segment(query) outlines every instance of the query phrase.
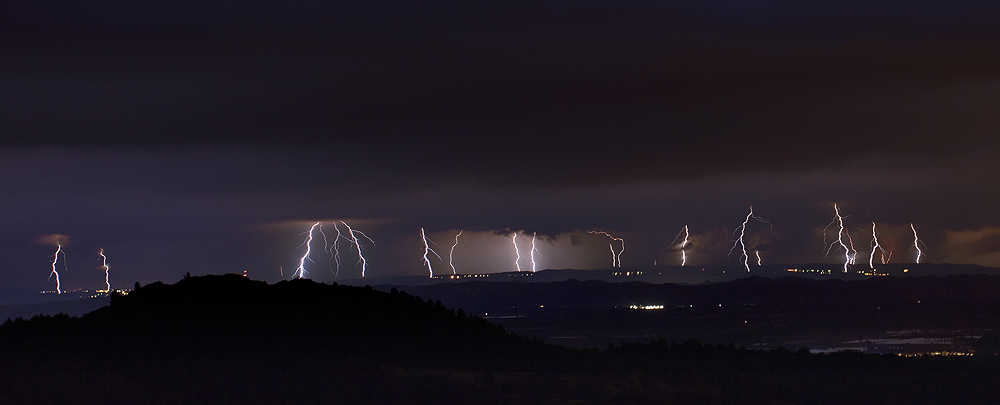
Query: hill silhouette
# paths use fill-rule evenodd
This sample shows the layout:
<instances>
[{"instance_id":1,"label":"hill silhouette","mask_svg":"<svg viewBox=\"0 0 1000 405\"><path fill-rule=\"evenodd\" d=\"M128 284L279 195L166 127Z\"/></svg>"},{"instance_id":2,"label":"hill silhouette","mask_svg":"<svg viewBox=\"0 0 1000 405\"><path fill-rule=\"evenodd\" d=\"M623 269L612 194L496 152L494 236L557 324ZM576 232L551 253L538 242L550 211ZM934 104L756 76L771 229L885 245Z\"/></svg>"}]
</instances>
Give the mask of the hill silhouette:
<instances>
[{"instance_id":1,"label":"hill silhouette","mask_svg":"<svg viewBox=\"0 0 1000 405\"><path fill-rule=\"evenodd\" d=\"M610 347L604 351L567 349L515 335L487 321L402 292L292 280L270 285L236 275L188 277L174 284L152 283L124 296L112 296L110 305L78 318L61 315L9 320L0 326L0 403L249 404L355 403L402 404L444 403L507 404L596 404L649 403L689 404L758 403L998 403L1000 364L995 355L972 358L909 358L855 354L816 355L785 350L755 351L729 345L704 345L696 341L636 343Z\"/></svg>"},{"instance_id":2,"label":"hill silhouette","mask_svg":"<svg viewBox=\"0 0 1000 405\"><path fill-rule=\"evenodd\" d=\"M113 295L109 305L78 318L60 316L8 321L0 331L0 339L21 348L16 355L26 357L76 357L90 359L108 355L147 358L241 358L251 351L256 357L287 358L321 357L333 359L350 357L405 363L449 360L455 362L474 355L478 362L509 359L512 353L530 353L543 347L539 342L508 334L503 328L483 320L395 290L388 293L366 288L321 284L305 279L285 281L272 285L231 274L219 276L188 277L172 285L159 282L140 287L127 296Z\"/></svg>"}]
</instances>

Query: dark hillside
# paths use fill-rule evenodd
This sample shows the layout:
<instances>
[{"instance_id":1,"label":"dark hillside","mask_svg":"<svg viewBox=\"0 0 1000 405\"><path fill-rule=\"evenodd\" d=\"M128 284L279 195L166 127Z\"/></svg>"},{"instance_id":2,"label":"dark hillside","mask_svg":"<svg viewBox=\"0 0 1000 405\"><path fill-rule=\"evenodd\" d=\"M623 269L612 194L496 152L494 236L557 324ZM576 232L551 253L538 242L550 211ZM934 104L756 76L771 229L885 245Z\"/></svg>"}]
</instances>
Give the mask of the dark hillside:
<instances>
[{"instance_id":1,"label":"dark hillside","mask_svg":"<svg viewBox=\"0 0 1000 405\"><path fill-rule=\"evenodd\" d=\"M235 275L186 278L172 285L154 283L138 289L126 296L113 296L110 305L79 318L61 316L9 321L0 328L0 340L20 348L6 355L21 358L72 358L91 359L105 356L167 359L209 357L227 359L245 358L248 352L259 358L313 358L338 359L355 358L402 363L469 363L463 359L476 357L477 363L506 361L517 352L537 357L541 344L506 333L503 328L404 293L386 293L367 288L320 284L307 280L293 280L270 285Z\"/></svg>"},{"instance_id":2,"label":"dark hillside","mask_svg":"<svg viewBox=\"0 0 1000 405\"><path fill-rule=\"evenodd\" d=\"M484 320L399 291L382 292L367 288L320 284L307 280L287 281L272 285L234 275L186 278L172 285L156 283L139 288L127 296L114 296L110 305L79 318L62 315L10 320L0 326L0 404L100 403L105 404L292 404L315 403L362 404L686 404L995 403L999 399L1000 363L994 355L969 358L910 358L855 354L819 355L784 350L756 351L730 345L704 345L696 341L633 343L601 351L567 349L514 335Z\"/></svg>"}]
</instances>

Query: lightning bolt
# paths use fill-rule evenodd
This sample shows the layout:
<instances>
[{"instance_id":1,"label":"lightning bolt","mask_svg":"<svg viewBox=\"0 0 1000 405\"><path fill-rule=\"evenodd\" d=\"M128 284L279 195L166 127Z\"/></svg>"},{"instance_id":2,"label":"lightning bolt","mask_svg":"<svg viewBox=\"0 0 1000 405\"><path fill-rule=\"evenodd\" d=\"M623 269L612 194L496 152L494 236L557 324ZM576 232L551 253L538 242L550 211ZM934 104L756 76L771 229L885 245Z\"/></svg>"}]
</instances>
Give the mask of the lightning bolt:
<instances>
[{"instance_id":1,"label":"lightning bolt","mask_svg":"<svg viewBox=\"0 0 1000 405\"><path fill-rule=\"evenodd\" d=\"M872 250L869 262L870 268L874 270L874 264L873 266L875 251L881 251L881 260L882 264L886 264L888 260L886 252L879 242L877 236L876 224L874 221L872 224L872 238L873 236L872 245ZM891 253L888 255L891 256Z\"/></svg>"},{"instance_id":2,"label":"lightning bolt","mask_svg":"<svg viewBox=\"0 0 1000 405\"><path fill-rule=\"evenodd\" d=\"M621 238L615 237L606 232L600 231L595 231L591 230L586 233L597 234L607 236L610 240L609 245L612 255L612 267L621 267L620 257L625 248L624 244L624 240ZM616 253L613 246L613 241L617 241L621 242L621 249Z\"/></svg>"},{"instance_id":3,"label":"lightning bolt","mask_svg":"<svg viewBox=\"0 0 1000 405\"><path fill-rule=\"evenodd\" d=\"M762 262L761 257L759 253L759 250L755 251L755 253L757 260L757 265L760 266L762 265Z\"/></svg>"},{"instance_id":4,"label":"lightning bolt","mask_svg":"<svg viewBox=\"0 0 1000 405\"><path fill-rule=\"evenodd\" d=\"M326 250L334 260L336 265L336 271L332 273L334 274L335 278L339 278L339 272L342 268L342 264L339 249L339 244L341 239L350 241L345 237L344 237L336 223L337 222L332 222L333 225L337 233L337 235L334 239L333 243L327 246Z\"/></svg>"},{"instance_id":5,"label":"lightning bolt","mask_svg":"<svg viewBox=\"0 0 1000 405\"><path fill-rule=\"evenodd\" d=\"M834 206L835 210L835 216L831 222L823 229L824 237L824 244L827 229L834 224L838 225L837 238L835 241L830 243L826 251L827 256L835 245L839 245L841 250L844 252L844 263L843 272L847 274L849 265L855 264L856 252L853 245L853 241L845 227L843 221L844 217L841 216L838 205L835 202ZM843 241L845 234L851 246L850 248Z\"/></svg>"},{"instance_id":6,"label":"lightning bolt","mask_svg":"<svg viewBox=\"0 0 1000 405\"><path fill-rule=\"evenodd\" d=\"M107 264L107 258L104 253L104 249L100 247L99 255L101 256L103 263L102 267L104 270L106 274L106 279L105 277L106 284L106 288L105 292L110 292L109 273L109 268Z\"/></svg>"},{"instance_id":7,"label":"lightning bolt","mask_svg":"<svg viewBox=\"0 0 1000 405\"><path fill-rule=\"evenodd\" d=\"M914 225L911 222L911 228L913 232L914 238L914 245L913 245L917 252L916 259L916 264L920 264L920 260L922 256L923 256L922 251L919 246L920 242Z\"/></svg>"},{"instance_id":8,"label":"lightning bolt","mask_svg":"<svg viewBox=\"0 0 1000 405\"><path fill-rule=\"evenodd\" d=\"M531 256L532 272L536 272L536 263L535 256L538 251L536 247L536 233L533 233L530 255Z\"/></svg>"},{"instance_id":9,"label":"lightning bolt","mask_svg":"<svg viewBox=\"0 0 1000 405\"><path fill-rule=\"evenodd\" d=\"M516 255L515 266L516 264L517 273L521 271L519 264L519 262L521 258L519 251L516 241L517 234L515 230L512 235L512 244L513 244Z\"/></svg>"},{"instance_id":10,"label":"lightning bolt","mask_svg":"<svg viewBox=\"0 0 1000 405\"><path fill-rule=\"evenodd\" d=\"M374 245L375 241L362 232L351 228L346 222L342 221L340 222L346 227L351 238L348 240L355 245L359 259L357 263L362 265L362 278L365 277L367 265L367 261L363 254L363 251L358 239L357 234L359 234ZM338 238L341 237L338 227ZM339 257L339 251L337 255Z\"/></svg>"},{"instance_id":11,"label":"lightning bolt","mask_svg":"<svg viewBox=\"0 0 1000 405\"><path fill-rule=\"evenodd\" d=\"M312 261L310 257L311 251L311 243L314 238L313 233L316 228L321 228L321 222L317 222L313 224L308 232L307 240L302 244L306 246L306 251L302 257L300 258L299 265L293 274L293 278L301 278L305 277L306 273L304 265L307 260Z\"/></svg>"},{"instance_id":12,"label":"lightning bolt","mask_svg":"<svg viewBox=\"0 0 1000 405\"><path fill-rule=\"evenodd\" d=\"M759 222L767 224L773 228L773 224L763 218L754 215L752 206L750 206L749 213L741 225L734 231L733 235L735 236L736 232L739 231L739 236L733 246L730 250L729 255L733 252L737 246L741 246L741 252L744 266L748 273L750 271L749 264L749 257L746 249L745 238L745 229L751 219L753 219ZM760 265L760 261L758 260L758 265ZM759 259L759 255L757 255L758 259Z\"/></svg>"},{"instance_id":13,"label":"lightning bolt","mask_svg":"<svg viewBox=\"0 0 1000 405\"><path fill-rule=\"evenodd\" d=\"M57 270L57 265L59 254L62 252L65 258L65 253L63 252L61 247L61 243L57 240L56 243L57 247L57 251L55 252L52 264L52 270L49 277L50 279L54 274L57 285L57 294L61 294L61 289L60 276Z\"/></svg>"},{"instance_id":14,"label":"lightning bolt","mask_svg":"<svg viewBox=\"0 0 1000 405\"><path fill-rule=\"evenodd\" d=\"M689 226L685 225L678 235L674 238L670 245L675 249L679 249L682 254L682 260L681 265L682 267L686 265L686 248L691 244L688 227ZM682 240L678 243L678 239ZM683 238L680 237L683 235Z\"/></svg>"},{"instance_id":15,"label":"lightning bolt","mask_svg":"<svg viewBox=\"0 0 1000 405\"><path fill-rule=\"evenodd\" d=\"M451 248L449 254L449 264L453 271L453 274L457 274L457 271L453 263L453 254L455 249L459 243L459 238L462 234L464 230L460 230L460 232L456 235L455 240L455 242Z\"/></svg>"},{"instance_id":16,"label":"lightning bolt","mask_svg":"<svg viewBox=\"0 0 1000 405\"><path fill-rule=\"evenodd\" d=\"M432 253L440 259L441 261L441 257L432 249L430 247L428 243L428 239L425 234L424 228L421 228L420 231L421 237L425 248L423 256L423 262L427 267L431 278L433 278L433 269L428 257L428 253Z\"/></svg>"}]
</instances>

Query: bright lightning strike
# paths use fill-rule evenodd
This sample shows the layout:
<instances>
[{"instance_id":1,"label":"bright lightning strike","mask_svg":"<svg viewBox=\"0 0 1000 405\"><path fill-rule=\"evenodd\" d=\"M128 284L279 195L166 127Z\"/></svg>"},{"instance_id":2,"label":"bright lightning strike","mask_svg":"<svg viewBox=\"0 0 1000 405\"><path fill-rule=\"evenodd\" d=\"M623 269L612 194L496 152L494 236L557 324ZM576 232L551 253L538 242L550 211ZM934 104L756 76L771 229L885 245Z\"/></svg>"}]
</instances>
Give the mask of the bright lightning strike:
<instances>
[{"instance_id":1,"label":"bright lightning strike","mask_svg":"<svg viewBox=\"0 0 1000 405\"><path fill-rule=\"evenodd\" d=\"M316 229L321 226L321 222L317 222L313 224L308 232L307 240L303 243L306 247L306 251L302 257L300 258L299 265L293 274L293 278L302 278L306 276L305 263L308 259L311 263L312 261L310 257L311 251L311 243L314 238L313 234Z\"/></svg>"},{"instance_id":2,"label":"bright lightning strike","mask_svg":"<svg viewBox=\"0 0 1000 405\"><path fill-rule=\"evenodd\" d=\"M111 292L109 280L109 268L107 262L107 258L104 253L104 249L100 247L99 255L101 256L103 263L102 268L104 269L106 277L105 279L106 283L106 288L105 292Z\"/></svg>"},{"instance_id":3,"label":"bright lightning strike","mask_svg":"<svg viewBox=\"0 0 1000 405\"><path fill-rule=\"evenodd\" d=\"M751 205L749 212L743 223L732 233L735 235L738 230L739 236L730 251L730 255L737 246L741 247L742 260L745 268L748 272L750 271L749 264L749 258L746 247L745 236L746 227L751 219L753 219L759 222L767 224L773 228L773 224L762 218L753 214L753 208ZM758 265L760 265L759 255L757 255L758 259Z\"/></svg>"},{"instance_id":4,"label":"bright lightning strike","mask_svg":"<svg viewBox=\"0 0 1000 405\"><path fill-rule=\"evenodd\" d=\"M334 239L333 243L328 245L326 250L333 258L335 262L336 267L336 271L334 273L335 278L339 278L339 272L342 267L341 259L339 249L339 243L341 239L346 240L350 240L344 237L336 223L337 222L332 222L333 225L337 233L337 235Z\"/></svg>"},{"instance_id":5,"label":"bright lightning strike","mask_svg":"<svg viewBox=\"0 0 1000 405\"><path fill-rule=\"evenodd\" d=\"M517 272L521 271L519 264L521 257L518 246L516 241L517 233L513 231L512 236L512 242L516 254L516 258L515 263Z\"/></svg>"},{"instance_id":6,"label":"bright lightning strike","mask_svg":"<svg viewBox=\"0 0 1000 405\"><path fill-rule=\"evenodd\" d=\"M915 227L911 222L911 228L913 232L914 238L914 245L913 245L917 252L915 264L920 264L920 260L923 255L922 251L919 246L921 242L919 240Z\"/></svg>"},{"instance_id":7,"label":"bright lightning strike","mask_svg":"<svg viewBox=\"0 0 1000 405\"><path fill-rule=\"evenodd\" d=\"M609 243L609 247L611 251L612 255L612 267L621 267L620 257L625 248L624 244L624 240L621 238L615 237L606 232L600 231L586 231L592 234L597 234L606 236L610 239ZM621 242L621 248L617 253L614 249L613 242L617 241Z\"/></svg>"},{"instance_id":8,"label":"bright lightning strike","mask_svg":"<svg viewBox=\"0 0 1000 405\"><path fill-rule=\"evenodd\" d=\"M351 228L346 222L342 221L340 222L347 228L348 234L352 237L348 240L355 245L359 257L358 264L362 264L362 278L365 277L367 265L367 261L363 254L362 247L357 236L358 233L373 244L376 242L362 232ZM338 238L341 237L338 227Z\"/></svg>"},{"instance_id":9,"label":"bright lightning strike","mask_svg":"<svg viewBox=\"0 0 1000 405\"><path fill-rule=\"evenodd\" d=\"M686 265L687 256L686 255L686 249L691 243L688 227L686 224L681 231L674 239L671 243L672 247L681 251L682 255L682 259L681 264L682 267ZM677 241L680 239L680 242ZM681 237L683 234L683 238Z\"/></svg>"},{"instance_id":10,"label":"bright lightning strike","mask_svg":"<svg viewBox=\"0 0 1000 405\"><path fill-rule=\"evenodd\" d=\"M874 270L874 265L873 265L875 253L880 250L881 254L881 260L882 264L886 264L888 260L887 253L883 247L880 244L877 237L876 223L874 221L872 224L872 238L873 236L872 245L872 249L869 262L870 268Z\"/></svg>"},{"instance_id":11,"label":"bright lightning strike","mask_svg":"<svg viewBox=\"0 0 1000 405\"><path fill-rule=\"evenodd\" d=\"M57 270L57 265L59 254L62 252L65 258L65 253L63 252L61 247L61 243L57 240L56 243L57 247L57 251L55 252L52 264L52 271L50 274L50 279L54 274L57 285L57 294L61 294L61 287L60 276Z\"/></svg>"},{"instance_id":12,"label":"bright lightning strike","mask_svg":"<svg viewBox=\"0 0 1000 405\"><path fill-rule=\"evenodd\" d=\"M536 272L536 263L535 256L537 252L538 254L538 250L536 247L536 233L533 233L530 255L532 267L532 272Z\"/></svg>"},{"instance_id":13,"label":"bright lightning strike","mask_svg":"<svg viewBox=\"0 0 1000 405\"><path fill-rule=\"evenodd\" d=\"M755 251L755 255L757 259L757 265L760 266L762 265L762 262L761 257L759 251Z\"/></svg>"},{"instance_id":14,"label":"bright lightning strike","mask_svg":"<svg viewBox=\"0 0 1000 405\"><path fill-rule=\"evenodd\" d=\"M824 229L824 239L827 229L834 224L838 225L837 239L828 246L826 253L828 255L834 246L835 245L839 245L841 250L844 252L844 259L843 272L847 274L849 265L854 265L857 252L853 247L853 241L845 227L843 221L844 217L841 216L838 205L834 203L835 213L835 217ZM851 246L850 249L844 242L844 238L845 234Z\"/></svg>"},{"instance_id":15,"label":"bright lightning strike","mask_svg":"<svg viewBox=\"0 0 1000 405\"><path fill-rule=\"evenodd\" d=\"M423 256L423 263L427 266L429 273L430 278L434 277L433 269L428 257L428 253L432 253L436 256L441 260L441 257L434 250L430 248L424 229L425 228L420 228L420 234L425 248Z\"/></svg>"},{"instance_id":16,"label":"bright lightning strike","mask_svg":"<svg viewBox=\"0 0 1000 405\"><path fill-rule=\"evenodd\" d=\"M455 249L459 243L459 238L462 234L464 230L460 230L460 232L456 235L455 240L455 242L451 248L449 254L449 264L453 271L453 274L457 274L457 271L453 263L453 254Z\"/></svg>"}]
</instances>

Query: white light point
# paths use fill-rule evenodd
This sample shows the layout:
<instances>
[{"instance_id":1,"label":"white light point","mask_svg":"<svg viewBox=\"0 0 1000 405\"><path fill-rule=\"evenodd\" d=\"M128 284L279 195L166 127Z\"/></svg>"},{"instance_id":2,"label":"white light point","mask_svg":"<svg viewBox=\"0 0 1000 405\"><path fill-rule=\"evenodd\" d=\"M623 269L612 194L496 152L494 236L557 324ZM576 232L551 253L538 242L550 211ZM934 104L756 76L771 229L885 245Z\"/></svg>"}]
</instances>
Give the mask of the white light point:
<instances>
[{"instance_id":1,"label":"white light point","mask_svg":"<svg viewBox=\"0 0 1000 405\"><path fill-rule=\"evenodd\" d=\"M458 234L457 234L455 238L455 242L451 248L449 254L449 264L453 271L453 274L457 274L457 271L453 263L453 254L455 249L459 243L459 238L462 234L464 230L460 230Z\"/></svg>"},{"instance_id":2,"label":"white light point","mask_svg":"<svg viewBox=\"0 0 1000 405\"><path fill-rule=\"evenodd\" d=\"M106 286L106 293L111 291L109 280L109 268L107 262L107 258L104 253L104 249L100 247L99 254L101 257L103 262L102 267L104 269L106 277L105 276Z\"/></svg>"},{"instance_id":3,"label":"white light point","mask_svg":"<svg viewBox=\"0 0 1000 405\"><path fill-rule=\"evenodd\" d=\"M914 245L913 245L917 252L915 263L920 265L920 260L923 255L922 251L919 246L921 243L919 240L915 227L911 222L911 228L913 232L914 238Z\"/></svg>"},{"instance_id":4,"label":"white light point","mask_svg":"<svg viewBox=\"0 0 1000 405\"><path fill-rule=\"evenodd\" d=\"M587 233L602 235L606 236L610 239L609 243L609 247L611 251L612 255L612 267L621 267L620 257L624 249L624 240L621 238L615 237L606 232L600 231L587 231ZM613 246L613 241L617 241L621 242L621 249L616 253Z\"/></svg>"},{"instance_id":5,"label":"white light point","mask_svg":"<svg viewBox=\"0 0 1000 405\"><path fill-rule=\"evenodd\" d=\"M752 206L750 206L749 212L743 223L732 233L735 235L738 230L739 236L733 246L730 250L729 254L732 254L733 250L735 250L736 246L740 246L744 266L747 272L750 272L749 263L749 257L746 248L745 239L744 241L746 227L751 219L757 220L759 222L767 224L773 228L773 224L766 220L758 216L754 216ZM758 265L760 265L760 261L758 259Z\"/></svg>"},{"instance_id":6,"label":"white light point","mask_svg":"<svg viewBox=\"0 0 1000 405\"><path fill-rule=\"evenodd\" d=\"M432 278L434 277L433 269L428 257L428 253L432 253L436 256L441 260L441 258L434 250L430 248L424 229L425 228L421 228L420 231L421 237L425 248L423 256L423 263L427 266L429 273L429 277Z\"/></svg>"},{"instance_id":7,"label":"white light point","mask_svg":"<svg viewBox=\"0 0 1000 405\"><path fill-rule=\"evenodd\" d=\"M320 221L313 224L308 232L307 240L302 244L306 246L306 251L302 257L300 258L299 265L293 274L292 278L301 278L305 277L306 273L304 265L307 260L311 262L313 261L310 257L311 251L311 243L314 238L313 233L318 227L322 227Z\"/></svg>"}]
</instances>

